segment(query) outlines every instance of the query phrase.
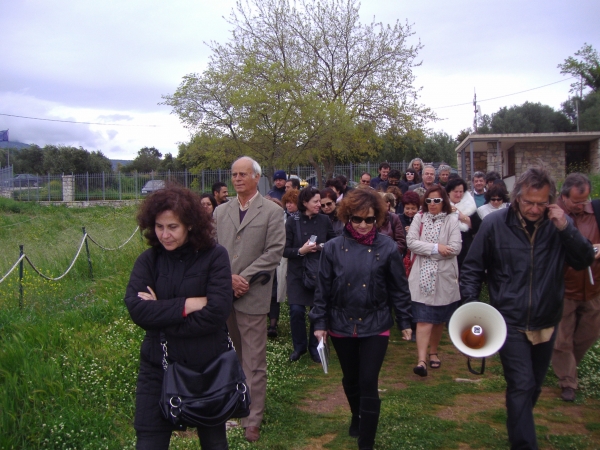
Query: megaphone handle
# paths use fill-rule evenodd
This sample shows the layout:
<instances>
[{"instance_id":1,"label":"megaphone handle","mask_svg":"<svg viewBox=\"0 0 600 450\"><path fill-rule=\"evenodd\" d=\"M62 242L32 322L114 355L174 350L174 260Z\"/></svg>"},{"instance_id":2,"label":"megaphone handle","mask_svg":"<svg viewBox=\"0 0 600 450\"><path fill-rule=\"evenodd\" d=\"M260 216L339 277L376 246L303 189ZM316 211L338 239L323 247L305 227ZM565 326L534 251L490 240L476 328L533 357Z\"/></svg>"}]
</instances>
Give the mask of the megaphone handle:
<instances>
[{"instance_id":1,"label":"megaphone handle","mask_svg":"<svg viewBox=\"0 0 600 450\"><path fill-rule=\"evenodd\" d=\"M480 375L484 374L485 368L485 358L482 358L481 368L480 372L475 371L471 366L471 359L472 358L468 357L467 363L469 371L474 374L476 375Z\"/></svg>"}]
</instances>

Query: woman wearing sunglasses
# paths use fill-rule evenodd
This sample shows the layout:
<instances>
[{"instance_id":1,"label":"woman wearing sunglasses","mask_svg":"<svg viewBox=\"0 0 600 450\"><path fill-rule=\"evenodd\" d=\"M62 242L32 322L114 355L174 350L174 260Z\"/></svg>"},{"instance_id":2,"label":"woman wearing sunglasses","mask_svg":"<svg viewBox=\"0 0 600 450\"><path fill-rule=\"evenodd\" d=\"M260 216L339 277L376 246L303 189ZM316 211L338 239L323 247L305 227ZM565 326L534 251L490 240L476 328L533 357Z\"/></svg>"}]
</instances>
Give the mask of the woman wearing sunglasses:
<instances>
[{"instance_id":1,"label":"woman wearing sunglasses","mask_svg":"<svg viewBox=\"0 0 600 450\"><path fill-rule=\"evenodd\" d=\"M330 188L325 188L320 192L321 200L321 212L328 216L331 222L334 231L337 236L341 235L344 225L337 216L337 200L338 196L334 190Z\"/></svg>"},{"instance_id":2,"label":"woman wearing sunglasses","mask_svg":"<svg viewBox=\"0 0 600 450\"><path fill-rule=\"evenodd\" d=\"M457 258L462 246L459 224L457 215L452 213L451 205L444 187L435 184L426 191L421 213L415 215L407 235L407 244L415 259L408 279L412 298L412 309L413 321L417 323L416 334L418 361L412 372L422 377L427 376L427 354L430 368L437 369L441 367L441 362L438 356L438 348L444 325L459 305L460 295L458 281L458 267Z\"/></svg>"},{"instance_id":3,"label":"woman wearing sunglasses","mask_svg":"<svg viewBox=\"0 0 600 450\"><path fill-rule=\"evenodd\" d=\"M509 204L509 197L506 188L502 185L498 184L494 184L491 188L486 191L484 195L485 200L485 204L478 208L477 212L479 216L482 220L488 215L493 212L506 208Z\"/></svg>"},{"instance_id":4,"label":"woman wearing sunglasses","mask_svg":"<svg viewBox=\"0 0 600 450\"><path fill-rule=\"evenodd\" d=\"M338 217L346 224L342 235L326 243L322 251L313 308L310 314L317 339L326 341L329 336L338 356L343 374L342 383L352 414L349 435L358 438L358 448L372 450L379 418L380 402L378 391L378 376L386 352L391 328L394 322L391 309L395 309L395 317L404 339L409 341L411 336L410 295L401 256L394 241L377 233L377 224L383 222L387 208L381 196L372 189L354 189L345 195L338 208Z\"/></svg>"},{"instance_id":5,"label":"woman wearing sunglasses","mask_svg":"<svg viewBox=\"0 0 600 450\"><path fill-rule=\"evenodd\" d=\"M412 168L408 168L403 175L403 180L407 186L411 186L415 184L417 184L421 182L421 178L419 174L416 170Z\"/></svg>"}]
</instances>

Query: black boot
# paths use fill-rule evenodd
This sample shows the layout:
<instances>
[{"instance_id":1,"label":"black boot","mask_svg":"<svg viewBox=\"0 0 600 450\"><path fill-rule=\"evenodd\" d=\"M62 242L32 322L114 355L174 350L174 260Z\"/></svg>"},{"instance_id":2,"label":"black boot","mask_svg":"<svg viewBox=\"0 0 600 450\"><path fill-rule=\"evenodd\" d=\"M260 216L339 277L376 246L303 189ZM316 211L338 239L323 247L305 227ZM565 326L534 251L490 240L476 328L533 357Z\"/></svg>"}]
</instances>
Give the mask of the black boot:
<instances>
[{"instance_id":1,"label":"black boot","mask_svg":"<svg viewBox=\"0 0 600 450\"><path fill-rule=\"evenodd\" d=\"M380 406L381 402L379 398L360 397L360 418L359 431L358 446L359 450L373 450L380 412Z\"/></svg>"},{"instance_id":2,"label":"black boot","mask_svg":"<svg viewBox=\"0 0 600 450\"><path fill-rule=\"evenodd\" d=\"M350 427L348 432L351 437L359 437L359 419L360 399L360 395L359 386L355 385L349 386L343 385L346 396L351 410L352 416Z\"/></svg>"}]
</instances>

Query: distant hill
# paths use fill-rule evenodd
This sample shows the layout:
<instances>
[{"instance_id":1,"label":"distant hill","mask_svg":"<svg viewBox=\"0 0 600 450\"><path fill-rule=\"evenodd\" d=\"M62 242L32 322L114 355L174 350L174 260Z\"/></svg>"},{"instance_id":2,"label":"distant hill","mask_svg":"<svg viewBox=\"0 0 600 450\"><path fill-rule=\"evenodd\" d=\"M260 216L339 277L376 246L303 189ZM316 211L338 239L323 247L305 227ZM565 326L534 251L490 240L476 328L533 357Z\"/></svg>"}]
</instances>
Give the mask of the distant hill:
<instances>
[{"instance_id":1,"label":"distant hill","mask_svg":"<svg viewBox=\"0 0 600 450\"><path fill-rule=\"evenodd\" d=\"M120 164L123 166L125 166L133 162L133 160L115 160L111 159L110 161L111 161L113 171L117 169L117 165Z\"/></svg>"},{"instance_id":2,"label":"distant hill","mask_svg":"<svg viewBox=\"0 0 600 450\"><path fill-rule=\"evenodd\" d=\"M6 148L17 149L19 150L24 148L28 148L31 146L30 145L15 141L0 141L0 148Z\"/></svg>"}]
</instances>

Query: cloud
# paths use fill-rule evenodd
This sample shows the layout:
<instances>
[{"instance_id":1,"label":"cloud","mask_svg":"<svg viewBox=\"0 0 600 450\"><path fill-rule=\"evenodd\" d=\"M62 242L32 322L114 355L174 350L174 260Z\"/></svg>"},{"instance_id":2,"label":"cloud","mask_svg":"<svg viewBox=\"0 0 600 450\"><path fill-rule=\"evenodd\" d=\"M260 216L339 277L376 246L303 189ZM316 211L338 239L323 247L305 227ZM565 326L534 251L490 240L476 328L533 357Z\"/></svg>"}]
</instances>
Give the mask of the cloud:
<instances>
[{"instance_id":1,"label":"cloud","mask_svg":"<svg viewBox=\"0 0 600 450\"><path fill-rule=\"evenodd\" d=\"M133 117L129 115L121 114L111 114L109 115L102 115L98 116L98 121L114 122L123 121L129 121L133 120Z\"/></svg>"}]
</instances>

